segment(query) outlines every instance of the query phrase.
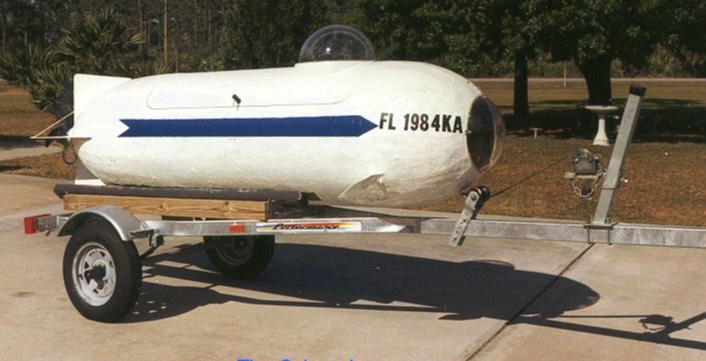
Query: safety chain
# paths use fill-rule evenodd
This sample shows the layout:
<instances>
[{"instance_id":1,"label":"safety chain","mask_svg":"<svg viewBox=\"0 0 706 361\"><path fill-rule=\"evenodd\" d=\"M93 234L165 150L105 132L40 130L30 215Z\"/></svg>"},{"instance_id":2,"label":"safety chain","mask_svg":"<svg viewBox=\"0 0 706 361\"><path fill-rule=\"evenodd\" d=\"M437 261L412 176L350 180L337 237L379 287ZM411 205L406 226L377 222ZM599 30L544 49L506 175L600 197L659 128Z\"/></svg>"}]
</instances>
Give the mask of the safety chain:
<instances>
[{"instance_id":1,"label":"safety chain","mask_svg":"<svg viewBox=\"0 0 706 361\"><path fill-rule=\"evenodd\" d=\"M583 178L584 182L582 187L578 187L576 180L579 178L572 178L571 183L574 193L582 199L586 200L591 198L597 189L602 178L605 172L605 168L599 168L596 175L589 178ZM588 184L591 179L592 183L589 188Z\"/></svg>"},{"instance_id":2,"label":"safety chain","mask_svg":"<svg viewBox=\"0 0 706 361\"><path fill-rule=\"evenodd\" d=\"M74 147L73 142L69 141L65 145L62 152L62 159L66 165L72 165L76 163L78 159L78 156L75 148Z\"/></svg>"}]
</instances>

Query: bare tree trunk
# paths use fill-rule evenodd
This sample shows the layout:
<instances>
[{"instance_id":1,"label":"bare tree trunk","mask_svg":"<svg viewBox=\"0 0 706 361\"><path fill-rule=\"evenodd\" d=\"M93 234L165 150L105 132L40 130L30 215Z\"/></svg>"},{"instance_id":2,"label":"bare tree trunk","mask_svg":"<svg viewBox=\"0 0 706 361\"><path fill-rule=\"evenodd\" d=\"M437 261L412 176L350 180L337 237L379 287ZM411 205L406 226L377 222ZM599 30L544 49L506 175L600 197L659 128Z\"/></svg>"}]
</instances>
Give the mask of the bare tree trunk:
<instances>
[{"instance_id":1,"label":"bare tree trunk","mask_svg":"<svg viewBox=\"0 0 706 361\"><path fill-rule=\"evenodd\" d=\"M146 51L148 55L151 48L151 21L147 21L146 28Z\"/></svg>"},{"instance_id":2,"label":"bare tree trunk","mask_svg":"<svg viewBox=\"0 0 706 361\"><path fill-rule=\"evenodd\" d=\"M2 0L2 55L5 56L5 52L7 48L7 0Z\"/></svg>"},{"instance_id":3,"label":"bare tree trunk","mask_svg":"<svg viewBox=\"0 0 706 361\"><path fill-rule=\"evenodd\" d=\"M199 41L198 22L199 18L198 13L199 13L198 2L194 0L194 13L195 11L194 20L194 31L193 40L191 46L191 52L193 53L196 48L197 48Z\"/></svg>"},{"instance_id":4,"label":"bare tree trunk","mask_svg":"<svg viewBox=\"0 0 706 361\"><path fill-rule=\"evenodd\" d=\"M163 39L164 41L164 61L165 67L168 63L168 28L167 24L168 20L167 7L167 0L164 0L164 25L163 23L164 29Z\"/></svg>"},{"instance_id":5,"label":"bare tree trunk","mask_svg":"<svg viewBox=\"0 0 706 361\"><path fill-rule=\"evenodd\" d=\"M513 118L516 125L524 128L528 126L529 111L528 94L528 71L527 56L521 52L515 57L514 88L514 99L513 103L514 114Z\"/></svg>"},{"instance_id":6,"label":"bare tree trunk","mask_svg":"<svg viewBox=\"0 0 706 361\"><path fill-rule=\"evenodd\" d=\"M212 24L211 9L212 8L208 7L207 12L207 44L210 46L212 42L211 31L212 33Z\"/></svg>"},{"instance_id":7,"label":"bare tree trunk","mask_svg":"<svg viewBox=\"0 0 706 361\"><path fill-rule=\"evenodd\" d=\"M7 0L3 0L2 11L2 55L5 56L6 54L6 46L7 18Z\"/></svg>"},{"instance_id":8,"label":"bare tree trunk","mask_svg":"<svg viewBox=\"0 0 706 361\"><path fill-rule=\"evenodd\" d=\"M611 76L610 78L611 64L612 59L608 57L600 57L582 62L578 65L585 79L589 95L589 99L588 101L590 105L609 105L612 101Z\"/></svg>"},{"instance_id":9,"label":"bare tree trunk","mask_svg":"<svg viewBox=\"0 0 706 361\"><path fill-rule=\"evenodd\" d=\"M143 7L140 1L138 1L137 7L138 5L139 23L139 30L140 34L144 37L145 36L144 29L144 12ZM143 53L144 48L144 44L140 43L138 46L140 53Z\"/></svg>"}]
</instances>

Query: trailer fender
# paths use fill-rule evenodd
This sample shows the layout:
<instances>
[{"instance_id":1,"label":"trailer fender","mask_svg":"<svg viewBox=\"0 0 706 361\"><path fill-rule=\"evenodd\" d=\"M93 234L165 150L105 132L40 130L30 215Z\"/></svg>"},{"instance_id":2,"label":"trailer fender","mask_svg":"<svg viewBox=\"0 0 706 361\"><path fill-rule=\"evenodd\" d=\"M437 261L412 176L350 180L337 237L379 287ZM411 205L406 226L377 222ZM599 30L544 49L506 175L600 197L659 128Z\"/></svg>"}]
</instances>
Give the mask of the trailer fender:
<instances>
[{"instance_id":1,"label":"trailer fender","mask_svg":"<svg viewBox=\"0 0 706 361\"><path fill-rule=\"evenodd\" d=\"M102 206L98 207L93 207L82 210L73 214L67 222L63 225L57 236L64 236L73 234L79 228L89 220L97 218L103 219L109 222L118 233L120 237L123 241L129 241L138 238L144 237L143 233L149 233L141 221L127 211L117 206Z\"/></svg>"}]
</instances>

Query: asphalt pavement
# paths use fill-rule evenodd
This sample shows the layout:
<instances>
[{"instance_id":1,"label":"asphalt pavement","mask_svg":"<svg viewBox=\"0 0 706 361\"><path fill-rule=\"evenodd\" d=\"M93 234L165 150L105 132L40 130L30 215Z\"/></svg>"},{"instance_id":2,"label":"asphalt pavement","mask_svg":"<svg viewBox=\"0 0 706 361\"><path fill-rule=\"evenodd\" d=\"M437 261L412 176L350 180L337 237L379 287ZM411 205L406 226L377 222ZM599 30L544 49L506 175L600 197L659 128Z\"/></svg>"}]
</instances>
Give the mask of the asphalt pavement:
<instances>
[{"instance_id":1,"label":"asphalt pavement","mask_svg":"<svg viewBox=\"0 0 706 361\"><path fill-rule=\"evenodd\" d=\"M262 361L471 360L702 360L706 358L706 250L480 238L468 239L460 249L447 246L445 237L413 234L373 235L278 236L273 264L254 281L228 280L215 272L193 238L171 238L157 254L143 263L143 290L135 309L121 323L107 324L86 320L72 307L63 287L61 264L67 237L23 234L23 218L28 215L62 212L62 205L52 191L55 180L0 174L0 360L245 360Z\"/></svg>"}]
</instances>

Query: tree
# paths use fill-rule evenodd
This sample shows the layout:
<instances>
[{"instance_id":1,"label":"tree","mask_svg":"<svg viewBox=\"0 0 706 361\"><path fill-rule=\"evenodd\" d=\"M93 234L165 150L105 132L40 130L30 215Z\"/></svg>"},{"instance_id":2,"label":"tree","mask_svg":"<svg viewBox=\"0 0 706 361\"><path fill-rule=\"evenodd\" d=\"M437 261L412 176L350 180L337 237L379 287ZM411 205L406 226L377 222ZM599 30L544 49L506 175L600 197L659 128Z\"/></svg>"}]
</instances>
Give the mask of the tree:
<instances>
[{"instance_id":1,"label":"tree","mask_svg":"<svg viewBox=\"0 0 706 361\"><path fill-rule=\"evenodd\" d=\"M53 51L54 56L57 62L66 64L76 72L85 72L94 74L105 75L112 73L121 68L118 64L123 60L122 56L136 50L136 45L143 42L142 34L128 35L129 26L121 20L110 10L105 10L97 13L92 13L71 22L69 26L61 31L61 37Z\"/></svg>"},{"instance_id":2,"label":"tree","mask_svg":"<svg viewBox=\"0 0 706 361\"><path fill-rule=\"evenodd\" d=\"M668 20L662 15L663 11L662 2L658 0L624 0L620 1L602 0L565 0L549 2L544 0L528 0L531 8L536 9L534 16L540 26L538 39L540 47L551 54L554 61L569 60L575 62L585 78L589 95L589 104L605 105L610 103L612 98L610 78L612 61L619 59L628 71L636 71L645 67L648 58L662 38L664 33L660 31Z\"/></svg>"},{"instance_id":3,"label":"tree","mask_svg":"<svg viewBox=\"0 0 706 361\"><path fill-rule=\"evenodd\" d=\"M31 43L35 43L32 39L41 38L43 33L42 25L42 21L38 19L37 9L32 2L25 0L3 0L2 7L2 38L3 56L9 50L18 47L27 46Z\"/></svg>"},{"instance_id":4,"label":"tree","mask_svg":"<svg viewBox=\"0 0 706 361\"><path fill-rule=\"evenodd\" d=\"M81 73L128 76L132 69L124 66L126 58L135 52L135 47L141 40L140 34L128 36L128 26L111 11L103 11L96 14L89 14L72 21L69 26L61 31L61 35L56 46L43 49L35 45L31 45L17 52L9 54L0 60L0 75L12 84L26 88L30 93L34 102L40 109L54 113L58 118L70 113L73 103L73 94L72 79L74 74Z\"/></svg>"},{"instance_id":5,"label":"tree","mask_svg":"<svg viewBox=\"0 0 706 361\"><path fill-rule=\"evenodd\" d=\"M226 15L226 26L222 50L222 54L225 67L229 69L238 69L291 66L297 62L300 49L309 35L324 25L324 8L322 0L296 0L292 1L270 0L237 0L233 6Z\"/></svg>"},{"instance_id":6,"label":"tree","mask_svg":"<svg viewBox=\"0 0 706 361\"><path fill-rule=\"evenodd\" d=\"M341 24L355 27L357 28L359 17L360 4L361 0L323 0L325 11L325 25Z\"/></svg>"},{"instance_id":7,"label":"tree","mask_svg":"<svg viewBox=\"0 0 706 361\"><path fill-rule=\"evenodd\" d=\"M24 88L28 88L37 83L39 71L47 69L52 61L48 51L33 44L26 47L19 47L13 51L9 52L4 56L0 58L0 76L11 84L17 86Z\"/></svg>"},{"instance_id":8,"label":"tree","mask_svg":"<svg viewBox=\"0 0 706 361\"><path fill-rule=\"evenodd\" d=\"M440 38L442 34L438 31L433 31L431 23L437 23L431 17L439 17L440 6L435 6L431 3L426 5L426 0L362 0L361 4L363 17L361 30L369 37L376 47L378 57L385 59L414 60L428 60L437 58L445 47ZM426 12L426 16L419 16L418 12ZM426 10L421 8L427 5Z\"/></svg>"},{"instance_id":9,"label":"tree","mask_svg":"<svg viewBox=\"0 0 706 361\"><path fill-rule=\"evenodd\" d=\"M538 34L541 28L538 23L536 15L537 11L536 7L531 6L531 2L520 0L508 0L504 1L491 1L485 9L484 17L490 19L503 19L489 22L494 25L483 31L495 52L497 59L509 59L514 65L513 121L526 127L530 112L529 108L528 61L537 56Z\"/></svg>"},{"instance_id":10,"label":"tree","mask_svg":"<svg viewBox=\"0 0 706 361\"><path fill-rule=\"evenodd\" d=\"M437 64L469 77L477 76L488 71L488 64L495 64L493 59L498 51L498 44L494 42L498 34L502 33L500 22L503 16L489 16L489 9L496 10L495 0L482 0L461 2L452 0L433 1L429 0L361 0L361 13L359 22L361 29L375 44L379 58L420 61Z\"/></svg>"},{"instance_id":11,"label":"tree","mask_svg":"<svg viewBox=\"0 0 706 361\"><path fill-rule=\"evenodd\" d=\"M412 1L396 0L362 0L362 8L364 29L376 44L382 57L392 59L415 60L438 64L468 77L497 72L497 65L495 69L486 68L487 64L496 64L508 59L515 64L515 95L514 112L516 120L523 121L529 114L527 76L527 61L534 56L537 30L524 5L527 1L515 0L477 0L472 2L417 0Z\"/></svg>"},{"instance_id":12,"label":"tree","mask_svg":"<svg viewBox=\"0 0 706 361\"><path fill-rule=\"evenodd\" d=\"M665 12L671 21L668 28L664 29L668 34L665 46L671 51L671 55L679 59L682 63L686 64L687 70L693 76L697 76L702 77L706 76L706 2L699 0L684 0L672 3Z\"/></svg>"}]
</instances>

